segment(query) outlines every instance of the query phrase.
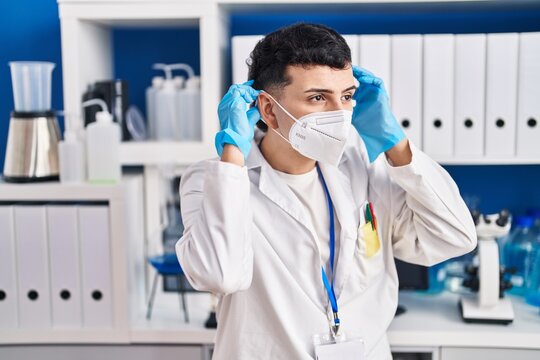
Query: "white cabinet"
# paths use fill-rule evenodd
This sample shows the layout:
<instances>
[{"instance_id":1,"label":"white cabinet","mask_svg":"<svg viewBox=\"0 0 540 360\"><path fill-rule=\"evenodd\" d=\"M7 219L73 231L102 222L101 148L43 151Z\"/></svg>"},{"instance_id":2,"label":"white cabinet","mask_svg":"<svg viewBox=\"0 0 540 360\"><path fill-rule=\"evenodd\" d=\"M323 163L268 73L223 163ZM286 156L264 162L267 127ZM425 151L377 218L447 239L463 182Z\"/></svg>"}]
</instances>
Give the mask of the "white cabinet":
<instances>
[{"instance_id":1,"label":"white cabinet","mask_svg":"<svg viewBox=\"0 0 540 360\"><path fill-rule=\"evenodd\" d=\"M540 358L540 350L514 349L488 348L456 348L446 347L441 349L441 355L440 360L476 360L480 359L501 360L505 360L509 359L516 360L536 360Z\"/></svg>"}]
</instances>

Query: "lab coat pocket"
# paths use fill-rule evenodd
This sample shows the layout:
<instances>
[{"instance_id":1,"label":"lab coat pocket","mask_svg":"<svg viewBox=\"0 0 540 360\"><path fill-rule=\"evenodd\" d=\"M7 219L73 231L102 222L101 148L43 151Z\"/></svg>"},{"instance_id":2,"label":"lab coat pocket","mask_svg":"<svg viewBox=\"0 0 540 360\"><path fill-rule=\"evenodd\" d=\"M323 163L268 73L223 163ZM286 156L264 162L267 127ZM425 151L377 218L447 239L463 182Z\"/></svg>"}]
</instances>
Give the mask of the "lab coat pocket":
<instances>
[{"instance_id":1,"label":"lab coat pocket","mask_svg":"<svg viewBox=\"0 0 540 360\"><path fill-rule=\"evenodd\" d=\"M378 230L373 226L371 222L367 222L360 225L358 231L355 254L357 263L364 283L367 286L371 285L375 279L379 277L384 271L384 263L382 242Z\"/></svg>"}]
</instances>

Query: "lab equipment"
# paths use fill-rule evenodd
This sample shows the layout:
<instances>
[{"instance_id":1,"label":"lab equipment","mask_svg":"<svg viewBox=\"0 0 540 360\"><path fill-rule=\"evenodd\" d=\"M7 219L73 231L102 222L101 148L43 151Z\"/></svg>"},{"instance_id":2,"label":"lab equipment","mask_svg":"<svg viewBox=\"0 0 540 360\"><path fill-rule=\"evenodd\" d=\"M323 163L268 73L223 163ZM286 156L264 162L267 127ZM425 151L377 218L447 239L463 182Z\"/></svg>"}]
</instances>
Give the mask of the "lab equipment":
<instances>
[{"instance_id":1,"label":"lab equipment","mask_svg":"<svg viewBox=\"0 0 540 360\"><path fill-rule=\"evenodd\" d=\"M60 141L58 147L59 155L60 177L60 181L63 183L79 183L85 181L85 169L86 163L84 145L78 137L76 132L72 130L66 130L64 134L64 140Z\"/></svg>"},{"instance_id":2,"label":"lab equipment","mask_svg":"<svg viewBox=\"0 0 540 360\"><path fill-rule=\"evenodd\" d=\"M515 273L511 276L512 288L509 292L516 295L524 295L525 289L526 274L525 270L530 260L532 249L532 245L535 240L533 229L533 218L526 216L518 216L515 220L514 228L505 246L505 266L510 269L514 269Z\"/></svg>"},{"instance_id":3,"label":"lab equipment","mask_svg":"<svg viewBox=\"0 0 540 360\"><path fill-rule=\"evenodd\" d=\"M165 77L164 81L156 80L152 87L147 90L147 102L149 105L149 113L150 117L149 122L157 140L201 140L201 124L200 115L201 109L200 100L200 78L196 76L193 70L189 65L181 63L177 64L164 64L158 63L153 66L154 69L164 71ZM181 77L173 77L171 73L175 70L182 70L186 72L188 76L184 86L184 82Z\"/></svg>"},{"instance_id":4,"label":"lab equipment","mask_svg":"<svg viewBox=\"0 0 540 360\"><path fill-rule=\"evenodd\" d=\"M505 235L510 231L511 223L511 214L506 210L502 210L498 214L482 215L478 212L473 212L473 217L476 227L478 239L478 266L473 273L474 277L463 284L470 287L473 292L478 292L477 298L466 296L461 297L459 304L462 317L465 322L491 323L498 324L510 324L514 318L514 313L511 301L503 296L504 291L508 287L506 283L501 281L501 276L499 260L499 250L495 238Z\"/></svg>"},{"instance_id":5,"label":"lab equipment","mask_svg":"<svg viewBox=\"0 0 540 360\"><path fill-rule=\"evenodd\" d=\"M121 176L120 151L120 144L121 134L119 125L113 122L113 117L108 111L107 103L100 99L92 99L83 103L83 107L91 105L97 105L101 106L102 110L96 114L97 121L88 125L86 129L86 141L88 180L95 183L115 183L119 181Z\"/></svg>"},{"instance_id":6,"label":"lab equipment","mask_svg":"<svg viewBox=\"0 0 540 360\"><path fill-rule=\"evenodd\" d=\"M201 141L202 139L201 112L201 82L200 77L194 75L192 70L188 72L188 77L183 88L178 91L177 97L178 115L179 113L178 126L178 140ZM185 69L191 69L189 66Z\"/></svg>"},{"instance_id":7,"label":"lab equipment","mask_svg":"<svg viewBox=\"0 0 540 360\"><path fill-rule=\"evenodd\" d=\"M95 82L93 85L90 85L87 91L83 96L83 102L93 99L102 99L106 103L113 118L113 121L119 124L122 130L122 140L127 140L131 139L126 122L126 115L129 105L129 96L128 83L123 80L116 79L114 80L107 80ZM97 113L101 110L99 106L87 106L84 111L84 119L85 127L97 120Z\"/></svg>"},{"instance_id":8,"label":"lab equipment","mask_svg":"<svg viewBox=\"0 0 540 360\"><path fill-rule=\"evenodd\" d=\"M162 86L164 81L164 77L154 76L152 80L151 86L148 87L146 91L146 104L147 122L149 135L150 139L157 139L156 130L156 121L157 123L156 114L156 96L159 90Z\"/></svg>"},{"instance_id":9,"label":"lab equipment","mask_svg":"<svg viewBox=\"0 0 540 360\"><path fill-rule=\"evenodd\" d=\"M136 141L140 141L144 140L148 138L147 128L142 114L138 107L134 106L130 106L126 114L126 124L129 134L130 134L130 138Z\"/></svg>"},{"instance_id":10,"label":"lab equipment","mask_svg":"<svg viewBox=\"0 0 540 360\"><path fill-rule=\"evenodd\" d=\"M235 84L230 87L228 91L222 99L218 107L218 115L220 122L221 130L216 135L215 140L215 144L218 155L221 157L224 145L229 144L235 145L241 150L246 160L251 149L251 141L254 135L254 126L261 117L257 107L253 107L248 110L248 105L255 101L260 91L256 90L251 87L253 79L242 84Z\"/></svg>"},{"instance_id":11,"label":"lab equipment","mask_svg":"<svg viewBox=\"0 0 540 360\"><path fill-rule=\"evenodd\" d=\"M537 307L540 306L540 241L537 237L532 245L530 260L527 265L526 271L525 282L525 286L526 290L525 297L526 302Z\"/></svg>"},{"instance_id":12,"label":"lab equipment","mask_svg":"<svg viewBox=\"0 0 540 360\"><path fill-rule=\"evenodd\" d=\"M398 123L390 108L389 99L384 86L383 81L370 72L357 66L353 66L353 75L360 84L352 98L357 101L352 116L352 124L356 129L364 142L368 153L369 161L372 162L382 153L388 150L405 138L405 134Z\"/></svg>"},{"instance_id":13,"label":"lab equipment","mask_svg":"<svg viewBox=\"0 0 540 360\"><path fill-rule=\"evenodd\" d=\"M286 142L290 143L293 148L301 154L307 157L317 161L325 162L332 165L337 166L343 154L346 145L351 123L352 112L347 110L340 110L309 113L297 119L269 94L265 92L295 123L291 127L287 138L278 130L270 128Z\"/></svg>"},{"instance_id":14,"label":"lab equipment","mask_svg":"<svg viewBox=\"0 0 540 360\"><path fill-rule=\"evenodd\" d=\"M46 62L10 62L15 109L11 114L3 174L6 182L23 182L57 180L59 176L58 151L58 143L60 139L60 132L55 112L51 108L51 74L56 64Z\"/></svg>"}]
</instances>

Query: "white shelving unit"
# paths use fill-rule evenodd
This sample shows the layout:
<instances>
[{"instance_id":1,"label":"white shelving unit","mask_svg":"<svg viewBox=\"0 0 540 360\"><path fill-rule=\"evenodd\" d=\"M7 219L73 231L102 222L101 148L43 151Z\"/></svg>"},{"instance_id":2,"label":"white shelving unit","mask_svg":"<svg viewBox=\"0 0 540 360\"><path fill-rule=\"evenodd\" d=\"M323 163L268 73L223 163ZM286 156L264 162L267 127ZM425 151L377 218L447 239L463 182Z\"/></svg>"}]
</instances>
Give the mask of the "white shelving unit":
<instances>
[{"instance_id":1,"label":"white shelving unit","mask_svg":"<svg viewBox=\"0 0 540 360\"><path fill-rule=\"evenodd\" d=\"M143 180L140 175L125 176L118 185L97 185L83 184L65 185L58 183L11 184L0 181L0 202L38 202L42 203L53 202L107 202L109 211L112 289L113 293L113 328L86 328L0 329L0 344L94 343L129 343L130 319L130 309L140 307L140 298L144 296L139 279L144 276L142 267L135 263L143 261L143 247L144 243L142 206Z\"/></svg>"}]
</instances>

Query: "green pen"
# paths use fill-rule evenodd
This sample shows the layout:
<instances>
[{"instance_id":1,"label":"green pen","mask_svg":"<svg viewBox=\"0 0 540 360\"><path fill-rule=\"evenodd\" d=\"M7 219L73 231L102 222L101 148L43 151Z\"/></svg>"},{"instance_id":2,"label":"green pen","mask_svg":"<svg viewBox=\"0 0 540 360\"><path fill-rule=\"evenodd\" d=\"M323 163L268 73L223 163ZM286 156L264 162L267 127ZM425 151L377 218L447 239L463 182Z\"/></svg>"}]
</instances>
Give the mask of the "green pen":
<instances>
[{"instance_id":1,"label":"green pen","mask_svg":"<svg viewBox=\"0 0 540 360\"><path fill-rule=\"evenodd\" d=\"M373 231L374 229L374 227L372 214L370 208L369 204L370 203L366 204L366 220L371 223L372 229Z\"/></svg>"}]
</instances>

